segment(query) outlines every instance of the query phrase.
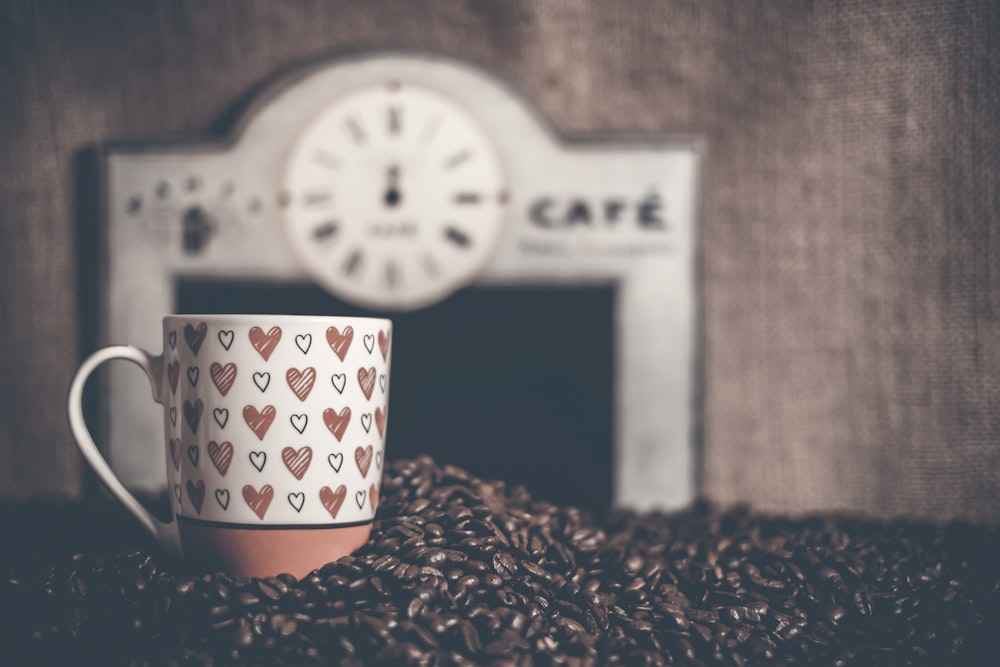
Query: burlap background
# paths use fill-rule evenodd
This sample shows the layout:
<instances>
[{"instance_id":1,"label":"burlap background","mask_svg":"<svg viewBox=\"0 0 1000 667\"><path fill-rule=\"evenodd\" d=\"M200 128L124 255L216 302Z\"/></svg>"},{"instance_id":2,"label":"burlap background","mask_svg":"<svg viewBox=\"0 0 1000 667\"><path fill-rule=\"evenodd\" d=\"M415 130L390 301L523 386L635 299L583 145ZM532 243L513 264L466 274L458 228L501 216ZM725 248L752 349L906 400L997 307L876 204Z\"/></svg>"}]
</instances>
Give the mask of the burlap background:
<instances>
[{"instance_id":1,"label":"burlap background","mask_svg":"<svg viewBox=\"0 0 1000 667\"><path fill-rule=\"evenodd\" d=\"M834 2L668 1L270 2L65 2L3 2L0 20L0 497L81 493L81 463L64 426L63 397L80 352L81 279L76 246L94 237L93 186L79 178L77 151L104 139L208 131L228 119L234 104L277 69L350 45L399 43L436 48L476 59L515 82L567 133L678 132L702 134L708 143L703 214L705 367L704 492L709 498L783 512L838 509L876 514L1000 520L1000 79L1000 7L993 1L925 0Z\"/></svg>"}]
</instances>

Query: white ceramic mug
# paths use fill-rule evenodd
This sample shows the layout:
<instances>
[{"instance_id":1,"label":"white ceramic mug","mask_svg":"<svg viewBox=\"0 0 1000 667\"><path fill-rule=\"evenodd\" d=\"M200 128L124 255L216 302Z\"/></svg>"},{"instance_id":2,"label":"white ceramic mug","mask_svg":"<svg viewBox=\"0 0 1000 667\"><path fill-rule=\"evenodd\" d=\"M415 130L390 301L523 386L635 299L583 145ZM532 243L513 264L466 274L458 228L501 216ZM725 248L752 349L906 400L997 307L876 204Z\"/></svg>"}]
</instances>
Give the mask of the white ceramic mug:
<instances>
[{"instance_id":1,"label":"white ceramic mug","mask_svg":"<svg viewBox=\"0 0 1000 667\"><path fill-rule=\"evenodd\" d=\"M167 550L182 557L241 576L267 576L287 571L299 577L362 546L369 536L379 496L387 422L392 326L390 320L369 318L249 315L174 315L163 318L163 355L156 356L130 345L104 347L85 360L72 381L68 401L69 424L80 450L104 484ZM151 381L154 401L163 404L167 479L174 521L163 523L146 510L116 477L91 437L83 418L82 395L85 381L98 366L111 359L128 359L143 368Z\"/></svg>"}]
</instances>

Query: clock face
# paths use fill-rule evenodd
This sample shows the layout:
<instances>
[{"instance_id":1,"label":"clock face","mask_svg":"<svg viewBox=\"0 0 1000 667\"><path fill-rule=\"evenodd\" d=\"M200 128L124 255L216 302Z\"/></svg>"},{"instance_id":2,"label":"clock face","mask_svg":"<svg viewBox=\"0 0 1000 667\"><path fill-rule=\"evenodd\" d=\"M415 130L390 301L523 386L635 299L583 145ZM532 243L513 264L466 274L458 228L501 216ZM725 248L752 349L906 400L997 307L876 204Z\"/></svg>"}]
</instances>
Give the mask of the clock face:
<instances>
[{"instance_id":1,"label":"clock face","mask_svg":"<svg viewBox=\"0 0 1000 667\"><path fill-rule=\"evenodd\" d=\"M284 223L298 258L316 281L345 300L376 309L410 309L434 303L475 278L488 262L497 245L505 219L507 187L497 151L487 135L462 107L429 88L398 81L383 81L350 91L325 106L304 129L292 147L284 177L284 188L287 195Z\"/></svg>"}]
</instances>

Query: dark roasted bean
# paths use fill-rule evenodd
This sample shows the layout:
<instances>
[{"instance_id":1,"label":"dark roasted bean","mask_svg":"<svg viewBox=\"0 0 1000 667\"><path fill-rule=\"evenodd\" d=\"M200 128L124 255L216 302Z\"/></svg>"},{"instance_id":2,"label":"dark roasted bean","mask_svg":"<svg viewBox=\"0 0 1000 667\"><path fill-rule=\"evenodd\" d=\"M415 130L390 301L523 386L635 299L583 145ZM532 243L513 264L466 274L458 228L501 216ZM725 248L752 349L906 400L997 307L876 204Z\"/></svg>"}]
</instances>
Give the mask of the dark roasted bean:
<instances>
[{"instance_id":1,"label":"dark roasted bean","mask_svg":"<svg viewBox=\"0 0 1000 667\"><path fill-rule=\"evenodd\" d=\"M96 664L500 664L828 664L977 664L970 647L986 647L1000 595L1000 567L989 556L1000 551L1000 531L963 526L893 525L831 520L765 520L743 509L721 512L701 504L672 516L614 511L599 521L576 509L533 500L524 488L477 480L464 471L423 458L385 464L381 505L368 543L354 555L325 565L299 579L288 575L241 581L223 573L176 576L153 555L133 550L114 555L74 554L52 568L13 565L0 583L0 605L18 604L8 626L0 625L0 646L20 642L63 652L112 646L94 637L115 637L118 656L96 656ZM70 608L56 615L57 602Z\"/></svg>"}]
</instances>

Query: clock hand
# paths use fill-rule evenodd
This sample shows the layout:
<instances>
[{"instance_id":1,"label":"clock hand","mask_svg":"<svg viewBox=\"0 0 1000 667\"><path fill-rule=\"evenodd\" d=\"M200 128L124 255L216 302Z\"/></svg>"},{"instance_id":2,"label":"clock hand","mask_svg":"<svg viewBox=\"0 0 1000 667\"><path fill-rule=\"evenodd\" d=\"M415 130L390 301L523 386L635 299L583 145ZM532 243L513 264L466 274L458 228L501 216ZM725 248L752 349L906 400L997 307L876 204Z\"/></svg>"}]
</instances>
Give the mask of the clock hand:
<instances>
[{"instance_id":1,"label":"clock hand","mask_svg":"<svg viewBox=\"0 0 1000 667\"><path fill-rule=\"evenodd\" d=\"M394 207L399 205L402 199L402 194L399 188L399 168L395 165L391 165L387 171L387 188L384 197L385 204L389 207Z\"/></svg>"}]
</instances>

